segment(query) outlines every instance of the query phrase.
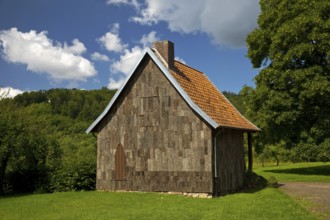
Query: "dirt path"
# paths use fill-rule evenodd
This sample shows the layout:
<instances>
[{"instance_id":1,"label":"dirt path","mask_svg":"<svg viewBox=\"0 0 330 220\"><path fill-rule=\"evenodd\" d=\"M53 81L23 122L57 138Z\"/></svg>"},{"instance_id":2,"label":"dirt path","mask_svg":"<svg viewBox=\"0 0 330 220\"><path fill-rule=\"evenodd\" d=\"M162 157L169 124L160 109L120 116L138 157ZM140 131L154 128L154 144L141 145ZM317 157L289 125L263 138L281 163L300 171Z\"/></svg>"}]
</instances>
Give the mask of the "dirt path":
<instances>
[{"instance_id":1,"label":"dirt path","mask_svg":"<svg viewBox=\"0 0 330 220\"><path fill-rule=\"evenodd\" d=\"M290 196L297 200L298 202L308 210L313 213L321 219L325 219L330 220L330 183L325 183L303 182L289 182L285 183L282 183L281 189Z\"/></svg>"}]
</instances>

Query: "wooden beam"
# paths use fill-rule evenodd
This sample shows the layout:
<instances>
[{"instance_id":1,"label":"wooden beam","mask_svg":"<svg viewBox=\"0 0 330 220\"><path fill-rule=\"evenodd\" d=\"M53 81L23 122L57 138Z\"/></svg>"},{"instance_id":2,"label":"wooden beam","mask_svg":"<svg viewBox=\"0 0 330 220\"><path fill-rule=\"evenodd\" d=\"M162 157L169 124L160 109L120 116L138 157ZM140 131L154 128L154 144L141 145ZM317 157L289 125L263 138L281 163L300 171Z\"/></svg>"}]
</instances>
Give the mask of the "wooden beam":
<instances>
[{"instance_id":1,"label":"wooden beam","mask_svg":"<svg viewBox=\"0 0 330 220\"><path fill-rule=\"evenodd\" d=\"M251 172L252 172L253 162L252 144L252 135L249 131L248 136L248 171Z\"/></svg>"}]
</instances>

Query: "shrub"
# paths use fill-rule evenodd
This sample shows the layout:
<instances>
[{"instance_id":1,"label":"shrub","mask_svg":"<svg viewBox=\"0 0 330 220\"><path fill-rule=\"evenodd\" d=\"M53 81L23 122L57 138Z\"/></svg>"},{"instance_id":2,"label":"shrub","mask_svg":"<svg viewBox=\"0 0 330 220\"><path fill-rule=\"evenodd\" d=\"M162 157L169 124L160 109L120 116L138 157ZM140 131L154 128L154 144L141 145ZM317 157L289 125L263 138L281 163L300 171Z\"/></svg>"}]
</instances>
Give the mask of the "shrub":
<instances>
[{"instance_id":1,"label":"shrub","mask_svg":"<svg viewBox=\"0 0 330 220\"><path fill-rule=\"evenodd\" d=\"M270 187L274 188L278 188L279 186L278 180L273 176L271 176L267 181L267 186Z\"/></svg>"},{"instance_id":2,"label":"shrub","mask_svg":"<svg viewBox=\"0 0 330 220\"><path fill-rule=\"evenodd\" d=\"M60 169L55 171L51 177L50 184L50 190L53 192L69 191L90 190L94 190L95 188L96 173L95 168L95 164L81 163L74 166L65 166Z\"/></svg>"},{"instance_id":3,"label":"shrub","mask_svg":"<svg viewBox=\"0 0 330 220\"><path fill-rule=\"evenodd\" d=\"M267 185L267 180L263 177L253 172L247 171L245 175L244 185L243 189L261 189L266 187Z\"/></svg>"},{"instance_id":4,"label":"shrub","mask_svg":"<svg viewBox=\"0 0 330 220\"><path fill-rule=\"evenodd\" d=\"M325 163L330 161L330 138L328 139L327 139L318 146L317 160L321 162L324 162Z\"/></svg>"}]
</instances>

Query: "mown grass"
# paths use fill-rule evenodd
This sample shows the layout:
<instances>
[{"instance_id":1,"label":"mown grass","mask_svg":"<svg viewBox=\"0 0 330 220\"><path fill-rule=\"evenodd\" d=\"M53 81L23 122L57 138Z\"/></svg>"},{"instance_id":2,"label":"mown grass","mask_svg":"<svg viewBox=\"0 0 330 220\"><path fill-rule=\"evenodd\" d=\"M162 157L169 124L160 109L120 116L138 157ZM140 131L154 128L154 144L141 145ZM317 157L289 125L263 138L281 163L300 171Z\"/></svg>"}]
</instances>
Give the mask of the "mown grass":
<instances>
[{"instance_id":1,"label":"mown grass","mask_svg":"<svg viewBox=\"0 0 330 220\"><path fill-rule=\"evenodd\" d=\"M270 178L268 177L273 176L280 182L330 182L330 163L312 162L314 163L306 163L286 164L278 166L273 165L269 166L262 167L258 164L254 170L258 174L266 178Z\"/></svg>"},{"instance_id":2,"label":"mown grass","mask_svg":"<svg viewBox=\"0 0 330 220\"><path fill-rule=\"evenodd\" d=\"M0 219L108 219L316 219L312 215L286 195L277 189L268 188L260 191L245 193L239 193L214 199L209 199L193 198L175 195L152 193L92 192L73 192L46 194L41 194L11 197L5 198L0 198Z\"/></svg>"},{"instance_id":3,"label":"mown grass","mask_svg":"<svg viewBox=\"0 0 330 220\"><path fill-rule=\"evenodd\" d=\"M6 197L0 197L0 219L115 219L315 219L315 217L309 213L291 198L278 189L267 188L262 190L237 193L214 199L209 199L191 198L182 196L154 193L86 192L73 192L46 194L41 194ZM306 182L330 182L330 168L329 164L317 163L301 163L297 164L288 164L277 166L258 167L253 171L267 178L274 176L281 182L293 181Z\"/></svg>"}]
</instances>

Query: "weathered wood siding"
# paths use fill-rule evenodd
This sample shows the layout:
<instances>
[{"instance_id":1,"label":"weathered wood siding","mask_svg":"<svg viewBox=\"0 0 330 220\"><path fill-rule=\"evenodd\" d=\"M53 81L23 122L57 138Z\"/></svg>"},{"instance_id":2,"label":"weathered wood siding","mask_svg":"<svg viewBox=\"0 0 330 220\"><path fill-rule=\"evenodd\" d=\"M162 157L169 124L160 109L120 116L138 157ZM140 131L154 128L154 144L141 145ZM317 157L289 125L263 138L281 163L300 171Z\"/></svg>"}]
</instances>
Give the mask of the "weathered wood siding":
<instances>
[{"instance_id":1,"label":"weathered wood siding","mask_svg":"<svg viewBox=\"0 0 330 220\"><path fill-rule=\"evenodd\" d=\"M219 189L220 195L231 193L237 191L243 185L245 173L244 143L244 135L243 131L232 129L225 129L216 137L217 147L217 171L220 183Z\"/></svg>"},{"instance_id":2,"label":"weathered wood siding","mask_svg":"<svg viewBox=\"0 0 330 220\"><path fill-rule=\"evenodd\" d=\"M97 176L96 187L100 190L119 190L152 191L199 192L212 193L212 167L211 163L212 129L196 115L165 77L151 59L145 57L136 72L111 110L98 126ZM126 162L126 181L115 181L115 150L120 143L124 147Z\"/></svg>"}]
</instances>

